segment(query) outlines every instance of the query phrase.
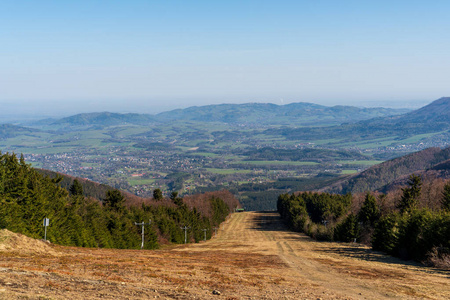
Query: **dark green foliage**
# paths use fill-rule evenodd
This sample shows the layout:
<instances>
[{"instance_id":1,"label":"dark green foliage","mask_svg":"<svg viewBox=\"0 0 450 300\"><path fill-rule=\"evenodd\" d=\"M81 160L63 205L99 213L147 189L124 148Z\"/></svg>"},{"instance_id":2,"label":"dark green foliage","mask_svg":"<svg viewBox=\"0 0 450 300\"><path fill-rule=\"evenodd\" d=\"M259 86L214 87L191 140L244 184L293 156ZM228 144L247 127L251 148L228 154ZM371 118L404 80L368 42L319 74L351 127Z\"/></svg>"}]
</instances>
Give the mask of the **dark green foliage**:
<instances>
[{"instance_id":1,"label":"dark green foliage","mask_svg":"<svg viewBox=\"0 0 450 300\"><path fill-rule=\"evenodd\" d=\"M116 190L111 190L106 192L106 197L103 201L104 206L111 210L118 211L124 209L125 198L119 190L115 189Z\"/></svg>"},{"instance_id":2,"label":"dark green foliage","mask_svg":"<svg viewBox=\"0 0 450 300\"><path fill-rule=\"evenodd\" d=\"M292 230L303 232L319 240L333 240L333 229L337 219L346 214L350 208L351 202L351 195L336 195L324 193L300 193L296 195L283 194L279 196L277 204L278 211L285 222Z\"/></svg>"},{"instance_id":3,"label":"dark green foliage","mask_svg":"<svg viewBox=\"0 0 450 300\"><path fill-rule=\"evenodd\" d=\"M153 197L155 200L159 200L158 201L163 199L163 195L161 190L159 189L155 189L153 192Z\"/></svg>"},{"instance_id":4,"label":"dark green foliage","mask_svg":"<svg viewBox=\"0 0 450 300\"><path fill-rule=\"evenodd\" d=\"M69 190L70 194L70 195L75 196L82 196L83 194L83 188L79 181L76 179L75 179Z\"/></svg>"},{"instance_id":5,"label":"dark green foliage","mask_svg":"<svg viewBox=\"0 0 450 300\"><path fill-rule=\"evenodd\" d=\"M178 192L173 192L170 194L170 198L173 202L173 203L179 207L183 206L183 199L179 197L178 196Z\"/></svg>"},{"instance_id":6,"label":"dark green foliage","mask_svg":"<svg viewBox=\"0 0 450 300\"><path fill-rule=\"evenodd\" d=\"M348 213L351 202L351 195L344 196L322 193L301 193L297 194L285 194L279 195L277 205L280 216L292 230L303 232L319 240L331 240L349 242L362 240L371 243L374 250L379 250L406 259L413 259L419 261L424 261L433 250L445 254L450 252L450 212L446 211L436 212L426 209L418 210L410 207L402 213L398 212L390 213L380 217L380 212L375 199L370 193L366 194L365 200L358 214ZM420 191L420 180L412 176L407 194L413 198L417 196Z\"/></svg>"},{"instance_id":7,"label":"dark green foliage","mask_svg":"<svg viewBox=\"0 0 450 300\"><path fill-rule=\"evenodd\" d=\"M6 228L12 231L22 233L35 238L42 238L44 234L44 228L41 223L45 217L50 219L47 236L50 241L58 244L89 247L128 248L139 249L141 244L141 228L133 223L143 221L147 223L151 220L151 224L145 226L145 249L157 248L160 241L179 243L184 242L184 236L180 227L186 225L190 227L189 236L189 241L201 241L204 237L202 229L207 229L207 238L211 237L212 227L217 226L223 221L232 209L223 200L217 197L205 202L204 206L209 207L213 214L209 219L204 212L198 211L196 207L188 208L177 194L173 194L176 207L169 203L161 203L157 206L144 204L140 207L133 206L129 207L125 205L125 198L119 190L108 190L103 200L103 205L97 200L83 196L83 189L78 180L74 180L69 192L57 185L61 177L52 178L43 176L24 162L23 157L19 160L14 155L0 154L0 228Z\"/></svg>"},{"instance_id":8,"label":"dark green foliage","mask_svg":"<svg viewBox=\"0 0 450 300\"><path fill-rule=\"evenodd\" d=\"M424 233L428 224L432 217L430 211L426 210L413 210L409 216L404 216L401 220L399 231L399 235L396 255L404 259L409 259L420 260L425 258L426 253L430 250L425 242L425 238Z\"/></svg>"},{"instance_id":9,"label":"dark green foliage","mask_svg":"<svg viewBox=\"0 0 450 300\"><path fill-rule=\"evenodd\" d=\"M324 193L301 193L300 195L305 201L308 213L312 221L316 223L320 223L326 221L333 221L337 220L341 216L345 215L350 207L352 198L351 194L343 195L332 194Z\"/></svg>"},{"instance_id":10,"label":"dark green foliage","mask_svg":"<svg viewBox=\"0 0 450 300\"><path fill-rule=\"evenodd\" d=\"M294 204L291 209L291 211L296 213L296 214L292 219L292 226L293 230L298 231L302 231L305 225L308 220L308 215L307 215L305 207L302 206L298 204Z\"/></svg>"},{"instance_id":11,"label":"dark green foliage","mask_svg":"<svg viewBox=\"0 0 450 300\"><path fill-rule=\"evenodd\" d=\"M396 256L406 259L413 259L419 261L424 260L428 254L435 249L439 249L445 253L450 250L450 212L433 212L424 208L423 210L413 210L406 214L401 215L397 213L393 213L381 218L375 227L374 234L372 238L373 249L383 251Z\"/></svg>"},{"instance_id":12,"label":"dark green foliage","mask_svg":"<svg viewBox=\"0 0 450 300\"><path fill-rule=\"evenodd\" d=\"M444 190L442 194L441 205L442 209L448 211L450 211L450 183L448 183L444 186Z\"/></svg>"},{"instance_id":13,"label":"dark green foliage","mask_svg":"<svg viewBox=\"0 0 450 300\"><path fill-rule=\"evenodd\" d=\"M445 260L446 255L450 254L450 213L448 206L450 195L450 184L446 184L442 192L441 211L435 206L418 210L417 203L421 193L422 181L420 176L410 175L408 182L408 186L402 189L403 193L397 206L398 212L393 209L394 202L386 203L388 199L386 195L381 195L379 199L379 206L375 197L367 192L363 205L357 214L348 212L351 202L351 195L342 196L324 193L300 193L296 195L281 194L278 198L278 210L282 218L293 230L302 231L316 239L350 242L356 240L372 245L373 249L385 252L401 258L432 262L437 259ZM379 207L383 208L383 213Z\"/></svg>"},{"instance_id":14,"label":"dark green foliage","mask_svg":"<svg viewBox=\"0 0 450 300\"><path fill-rule=\"evenodd\" d=\"M367 192L365 199L365 200L358 214L358 220L364 224L364 225L368 225L373 227L380 217L380 210L378 206L375 198L372 194L368 193Z\"/></svg>"},{"instance_id":15,"label":"dark green foliage","mask_svg":"<svg viewBox=\"0 0 450 300\"><path fill-rule=\"evenodd\" d=\"M427 252L426 253L427 256L436 249L437 255L446 254L446 255L450 254L450 211L444 211L439 213L433 213L426 226L423 231L422 242L426 247Z\"/></svg>"},{"instance_id":16,"label":"dark green foliage","mask_svg":"<svg viewBox=\"0 0 450 300\"><path fill-rule=\"evenodd\" d=\"M292 195L287 194L283 194L279 196L277 204L278 208L278 211L285 222L292 230L301 232L304 230L304 226L309 219L308 213L306 209L306 205L304 199L299 195L292 194Z\"/></svg>"},{"instance_id":17,"label":"dark green foliage","mask_svg":"<svg viewBox=\"0 0 450 300\"><path fill-rule=\"evenodd\" d=\"M420 177L413 174L409 177L408 184L409 187L405 188L402 189L403 193L399 205L398 203L398 207L402 213L409 211L410 211L416 207L418 202L418 199L420 195L422 182Z\"/></svg>"},{"instance_id":18,"label":"dark green foliage","mask_svg":"<svg viewBox=\"0 0 450 300\"><path fill-rule=\"evenodd\" d=\"M358 220L357 216L353 214L349 214L344 220L342 223L336 225L334 232L334 240L338 241L347 242L352 242L356 240L359 236L359 229Z\"/></svg>"},{"instance_id":19,"label":"dark green foliage","mask_svg":"<svg viewBox=\"0 0 450 300\"><path fill-rule=\"evenodd\" d=\"M212 206L213 215L211 220L214 226L217 226L224 221L225 221L226 216L230 213L230 209L222 199L214 197L213 196L210 200L211 208Z\"/></svg>"},{"instance_id":20,"label":"dark green foliage","mask_svg":"<svg viewBox=\"0 0 450 300\"><path fill-rule=\"evenodd\" d=\"M382 217L376 225L372 239L372 246L374 250L383 251L390 254L394 254L394 250L395 250L398 244L399 234L399 224L400 216L397 214L389 214L389 215Z\"/></svg>"}]
</instances>

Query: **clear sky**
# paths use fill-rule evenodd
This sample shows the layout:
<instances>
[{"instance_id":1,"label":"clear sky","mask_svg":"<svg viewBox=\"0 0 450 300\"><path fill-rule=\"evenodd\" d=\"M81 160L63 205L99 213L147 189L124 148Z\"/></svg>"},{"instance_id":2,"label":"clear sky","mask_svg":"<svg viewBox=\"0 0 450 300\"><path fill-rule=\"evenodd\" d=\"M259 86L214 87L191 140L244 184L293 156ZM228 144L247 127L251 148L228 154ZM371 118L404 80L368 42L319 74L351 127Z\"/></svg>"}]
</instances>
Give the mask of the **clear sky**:
<instances>
[{"instance_id":1,"label":"clear sky","mask_svg":"<svg viewBox=\"0 0 450 300\"><path fill-rule=\"evenodd\" d=\"M107 0L47 1L0 0L0 102L3 113L13 113L18 110L51 114L56 112L111 111L157 112L171 108L218 103L267 102L277 103L312 102L327 105L339 104L373 106L400 106L404 103L428 103L442 96L450 96L450 1L381 0L375 1L318 0L236 1Z\"/></svg>"}]
</instances>

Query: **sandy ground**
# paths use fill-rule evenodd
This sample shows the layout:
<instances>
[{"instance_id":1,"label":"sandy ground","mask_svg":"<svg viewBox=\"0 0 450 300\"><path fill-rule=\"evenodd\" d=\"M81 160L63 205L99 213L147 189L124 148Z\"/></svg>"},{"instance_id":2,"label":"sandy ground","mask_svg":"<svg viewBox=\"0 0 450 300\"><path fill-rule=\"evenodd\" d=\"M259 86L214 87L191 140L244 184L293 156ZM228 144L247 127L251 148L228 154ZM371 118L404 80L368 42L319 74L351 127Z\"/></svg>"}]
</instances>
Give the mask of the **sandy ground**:
<instances>
[{"instance_id":1,"label":"sandy ground","mask_svg":"<svg viewBox=\"0 0 450 300\"><path fill-rule=\"evenodd\" d=\"M450 299L450 271L434 269L388 257L357 244L315 242L304 235L287 231L276 213L245 212L233 214L221 227L216 237L207 242L152 251L72 248L52 245L5 231L0 231L0 299Z\"/></svg>"}]
</instances>

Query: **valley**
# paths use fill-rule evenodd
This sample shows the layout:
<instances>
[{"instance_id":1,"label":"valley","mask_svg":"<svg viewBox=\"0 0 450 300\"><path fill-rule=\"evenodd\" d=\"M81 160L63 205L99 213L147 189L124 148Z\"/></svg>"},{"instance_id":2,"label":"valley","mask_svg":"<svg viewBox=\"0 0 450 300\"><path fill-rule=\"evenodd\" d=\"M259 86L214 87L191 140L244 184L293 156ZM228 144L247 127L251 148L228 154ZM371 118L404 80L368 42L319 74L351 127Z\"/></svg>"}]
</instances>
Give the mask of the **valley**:
<instances>
[{"instance_id":1,"label":"valley","mask_svg":"<svg viewBox=\"0 0 450 300\"><path fill-rule=\"evenodd\" d=\"M378 299L445 299L450 297L448 271L427 267L408 261L404 261L375 252L363 245L351 243L330 243L317 242L299 233L290 232L280 221L278 214L271 212L247 212L233 214L220 228L212 240L196 244L172 246L159 250L121 250L66 247L48 244L2 231L0 237L0 298L15 299L153 299Z\"/></svg>"},{"instance_id":2,"label":"valley","mask_svg":"<svg viewBox=\"0 0 450 300\"><path fill-rule=\"evenodd\" d=\"M304 103L285 106L256 104L203 106L152 115L99 113L83 114L57 120L44 120L20 125L2 125L0 132L0 148L2 152L23 153L26 161L36 167L84 178L120 189L142 197L151 197L153 190L159 187L166 196L175 191L183 195L201 192L226 189L237 195L244 206L249 210L274 209L277 195L298 190L317 189L337 181L339 177L357 173L386 160L430 147L445 147L450 141L447 126L424 125L415 123L420 116L400 110L376 109L360 109L349 107L326 107Z\"/></svg>"},{"instance_id":3,"label":"valley","mask_svg":"<svg viewBox=\"0 0 450 300\"><path fill-rule=\"evenodd\" d=\"M450 1L118 1L8 1L1 1L0 18L0 263L0 300L169 299L277 300L450 299L450 97L447 79L450 62L448 39Z\"/></svg>"}]
</instances>

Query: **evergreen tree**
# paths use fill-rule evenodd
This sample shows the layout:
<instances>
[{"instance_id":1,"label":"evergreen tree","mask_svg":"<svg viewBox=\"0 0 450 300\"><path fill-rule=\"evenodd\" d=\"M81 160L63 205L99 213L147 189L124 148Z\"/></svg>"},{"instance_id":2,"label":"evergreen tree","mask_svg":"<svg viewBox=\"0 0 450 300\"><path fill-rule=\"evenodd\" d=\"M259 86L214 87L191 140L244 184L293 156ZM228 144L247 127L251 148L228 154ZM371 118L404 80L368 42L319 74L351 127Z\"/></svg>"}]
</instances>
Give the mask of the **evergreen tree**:
<instances>
[{"instance_id":1,"label":"evergreen tree","mask_svg":"<svg viewBox=\"0 0 450 300\"><path fill-rule=\"evenodd\" d=\"M420 195L421 191L422 182L420 177L413 174L409 177L408 183L407 181L408 187L402 189L403 193L399 204L398 205L398 209L399 207L401 213L405 212L410 211L416 207L418 202L418 199Z\"/></svg>"},{"instance_id":2,"label":"evergreen tree","mask_svg":"<svg viewBox=\"0 0 450 300\"><path fill-rule=\"evenodd\" d=\"M163 199L163 195L161 190L159 189L155 189L153 192L153 198L158 201L159 201Z\"/></svg>"},{"instance_id":3,"label":"evergreen tree","mask_svg":"<svg viewBox=\"0 0 450 300\"><path fill-rule=\"evenodd\" d=\"M441 205L442 209L446 211L450 211L450 183L448 183L444 186L444 190L442 194L443 198L441 200Z\"/></svg>"},{"instance_id":4,"label":"evergreen tree","mask_svg":"<svg viewBox=\"0 0 450 300\"><path fill-rule=\"evenodd\" d=\"M189 234L196 241L203 240L203 233L200 229L207 229L209 238L213 225L217 226L225 219L236 200L226 202L220 198L215 198L210 201L206 200L199 206L193 205L188 207L177 193L172 194L176 207L161 202L160 205L125 206L125 198L119 190L107 190L102 206L98 200L83 197L83 188L76 179L69 189L70 193L58 185L62 178L61 176L54 179L42 175L25 163L23 156L19 159L13 154L0 154L0 227L27 235L34 238L41 238L45 235L42 223L43 218L50 218L50 226L47 233L48 239L55 243L66 245L89 247L128 248L139 249L141 244L141 229L133 222L152 219L152 224L145 231L145 249L152 249L157 247L159 238L176 243L184 243L184 235L180 227L186 225L191 227Z\"/></svg>"},{"instance_id":5,"label":"evergreen tree","mask_svg":"<svg viewBox=\"0 0 450 300\"><path fill-rule=\"evenodd\" d=\"M83 194L83 188L82 186L77 179L75 179L69 189L70 194L74 196L82 196Z\"/></svg>"},{"instance_id":6,"label":"evergreen tree","mask_svg":"<svg viewBox=\"0 0 450 300\"><path fill-rule=\"evenodd\" d=\"M358 217L359 221L367 225L373 226L377 222L380 217L380 210L376 202L376 200L374 196L368 192L366 195L365 200L359 212Z\"/></svg>"},{"instance_id":7,"label":"evergreen tree","mask_svg":"<svg viewBox=\"0 0 450 300\"><path fill-rule=\"evenodd\" d=\"M116 189L112 190L108 190L106 193L106 197L103 201L103 204L108 208L112 210L119 211L123 209L124 207L125 198L124 197L120 191Z\"/></svg>"},{"instance_id":8,"label":"evergreen tree","mask_svg":"<svg viewBox=\"0 0 450 300\"><path fill-rule=\"evenodd\" d=\"M357 239L359 235L359 231L358 220L356 216L357 215L351 214L345 218L343 222L337 225L334 232L334 239L338 241L348 242L352 242L356 239Z\"/></svg>"},{"instance_id":9,"label":"evergreen tree","mask_svg":"<svg viewBox=\"0 0 450 300\"><path fill-rule=\"evenodd\" d=\"M183 199L179 197L178 196L178 192L173 192L170 194L170 198L173 202L175 204L179 207L183 206Z\"/></svg>"}]
</instances>

